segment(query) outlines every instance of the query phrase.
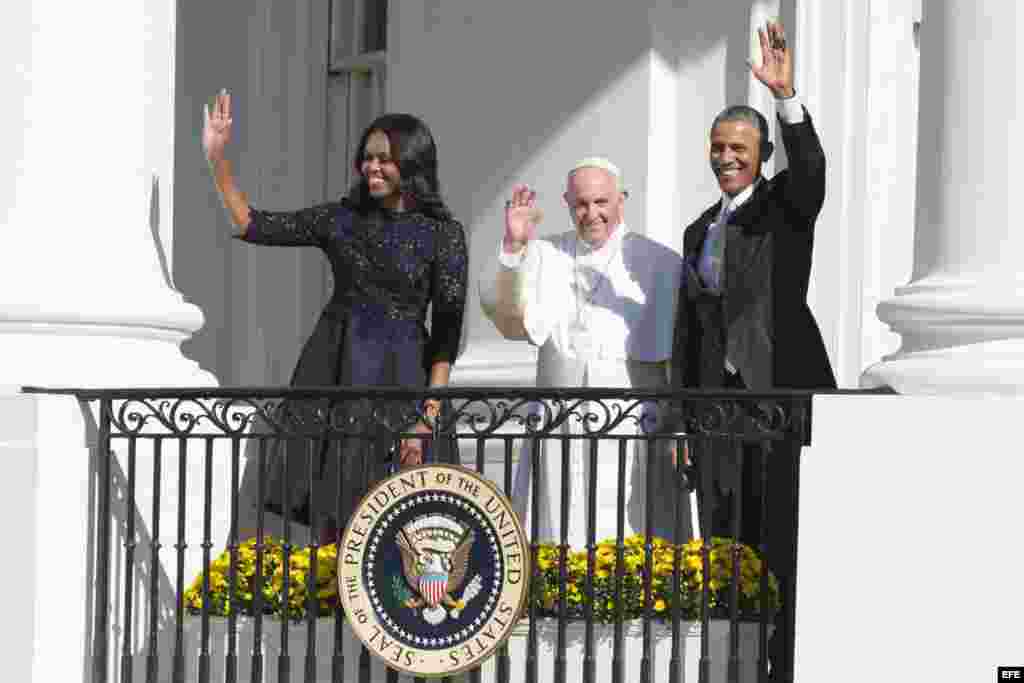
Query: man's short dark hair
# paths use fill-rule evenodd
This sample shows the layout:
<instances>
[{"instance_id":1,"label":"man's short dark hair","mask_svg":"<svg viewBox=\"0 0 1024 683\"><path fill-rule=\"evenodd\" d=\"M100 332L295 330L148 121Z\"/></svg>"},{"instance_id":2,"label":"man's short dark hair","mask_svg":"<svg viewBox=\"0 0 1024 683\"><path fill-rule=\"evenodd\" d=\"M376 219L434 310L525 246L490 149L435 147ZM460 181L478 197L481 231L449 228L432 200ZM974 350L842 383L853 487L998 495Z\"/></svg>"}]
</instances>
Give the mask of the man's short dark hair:
<instances>
[{"instance_id":1,"label":"man's short dark hair","mask_svg":"<svg viewBox=\"0 0 1024 683\"><path fill-rule=\"evenodd\" d=\"M757 127L760 133L760 139L762 150L764 150L766 143L770 143L769 130L767 119L756 109L747 105L731 105L719 113L713 121L711 128L712 133L720 123L730 121L743 121Z\"/></svg>"}]
</instances>

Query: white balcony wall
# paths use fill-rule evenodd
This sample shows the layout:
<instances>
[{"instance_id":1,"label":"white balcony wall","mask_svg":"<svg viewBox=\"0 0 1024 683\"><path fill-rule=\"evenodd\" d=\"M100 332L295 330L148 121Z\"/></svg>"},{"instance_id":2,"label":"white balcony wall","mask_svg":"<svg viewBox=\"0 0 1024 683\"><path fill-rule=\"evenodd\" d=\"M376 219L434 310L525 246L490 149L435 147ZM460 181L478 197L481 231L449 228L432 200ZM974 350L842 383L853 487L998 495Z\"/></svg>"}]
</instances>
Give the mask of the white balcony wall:
<instances>
[{"instance_id":1,"label":"white balcony wall","mask_svg":"<svg viewBox=\"0 0 1024 683\"><path fill-rule=\"evenodd\" d=\"M1024 478L1024 463L1014 442L1011 429L1024 411L1024 400L1007 397L996 399L938 396L822 396L814 398L812 445L803 451L801 466L795 674L797 683L827 680L842 683L882 680L993 681L996 668L1019 662L1023 653L1019 617L1024 609L1024 587L1017 578L1024 559L1024 549L1019 542L1020 483Z\"/></svg>"}]
</instances>

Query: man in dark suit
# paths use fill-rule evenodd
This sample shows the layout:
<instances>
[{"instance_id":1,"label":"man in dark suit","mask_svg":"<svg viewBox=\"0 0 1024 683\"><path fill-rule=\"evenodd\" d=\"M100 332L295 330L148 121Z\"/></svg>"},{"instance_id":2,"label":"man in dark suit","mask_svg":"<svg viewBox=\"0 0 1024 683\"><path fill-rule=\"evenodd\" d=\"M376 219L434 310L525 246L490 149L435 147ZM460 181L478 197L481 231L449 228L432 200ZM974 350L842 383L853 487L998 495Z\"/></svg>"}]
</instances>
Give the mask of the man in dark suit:
<instances>
[{"instance_id":1,"label":"man in dark suit","mask_svg":"<svg viewBox=\"0 0 1024 683\"><path fill-rule=\"evenodd\" d=\"M815 222L825 197L825 157L808 111L798 102L793 85L793 60L780 24L770 22L759 32L763 64L749 66L754 74L776 97L789 168L768 179L761 176L761 166L774 152L766 119L750 106L730 106L716 117L710 130L710 163L722 193L722 198L685 229L684 238L685 271L676 323L674 346L675 386L733 389L834 388L836 383L818 327L806 301L811 266ZM775 446L769 451L766 493L767 539L760 539L761 485L760 446L745 447L741 467L730 461L735 452L716 448L703 459L700 448L693 451L697 466L711 468L714 482L711 491L702 491L701 505L707 507L713 522L703 535L732 536L734 496L741 495L740 539L757 547L765 542L767 563L779 578L784 603L791 606L794 599L797 460L800 444ZM778 631L769 650L774 680L792 680L792 621L786 616L777 620Z\"/></svg>"}]
</instances>

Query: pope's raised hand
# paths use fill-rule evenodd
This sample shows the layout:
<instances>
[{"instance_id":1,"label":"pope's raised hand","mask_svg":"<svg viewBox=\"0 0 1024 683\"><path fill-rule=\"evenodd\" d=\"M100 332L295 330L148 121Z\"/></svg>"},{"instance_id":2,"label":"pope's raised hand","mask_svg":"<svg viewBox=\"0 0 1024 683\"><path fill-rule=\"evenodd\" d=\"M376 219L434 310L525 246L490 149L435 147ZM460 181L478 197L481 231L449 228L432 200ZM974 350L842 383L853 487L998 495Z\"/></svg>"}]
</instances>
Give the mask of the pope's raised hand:
<instances>
[{"instance_id":1,"label":"pope's raised hand","mask_svg":"<svg viewBox=\"0 0 1024 683\"><path fill-rule=\"evenodd\" d=\"M230 139L232 120L230 94L223 88L215 98L212 112L208 104L204 106L204 125L202 135L202 145L208 162L213 163L224 159L224 151Z\"/></svg>"},{"instance_id":2,"label":"pope's raised hand","mask_svg":"<svg viewBox=\"0 0 1024 683\"><path fill-rule=\"evenodd\" d=\"M527 242L535 238L537 225L542 217L542 211L535 205L536 193L527 186L523 185L514 186L511 199L506 201L505 212L505 231L503 239L503 249L508 253L515 253L521 250Z\"/></svg>"}]
</instances>

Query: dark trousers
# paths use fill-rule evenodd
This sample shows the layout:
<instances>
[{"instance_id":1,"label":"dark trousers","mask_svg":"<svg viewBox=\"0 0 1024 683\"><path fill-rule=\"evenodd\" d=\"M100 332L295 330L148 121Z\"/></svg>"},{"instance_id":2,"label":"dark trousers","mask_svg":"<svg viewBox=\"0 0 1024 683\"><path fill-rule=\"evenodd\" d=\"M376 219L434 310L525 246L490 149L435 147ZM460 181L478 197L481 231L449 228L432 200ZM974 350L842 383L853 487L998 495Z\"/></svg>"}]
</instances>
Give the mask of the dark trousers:
<instances>
[{"instance_id":1,"label":"dark trousers","mask_svg":"<svg viewBox=\"0 0 1024 683\"><path fill-rule=\"evenodd\" d=\"M801 445L799 440L772 442L767 448L759 443L744 444L737 487L725 494L714 480L709 491L699 497L699 503L710 515L710 536L734 537L736 496L740 496L739 517L739 540L759 551L763 550L763 557L779 582L782 607L775 620L775 632L769 643L768 654L772 669L771 681L793 681L793 658L798 504L799 454ZM724 389L746 389L740 376L726 373ZM705 519L705 510L700 510L701 519ZM767 481L761 481L764 473Z\"/></svg>"}]
</instances>

